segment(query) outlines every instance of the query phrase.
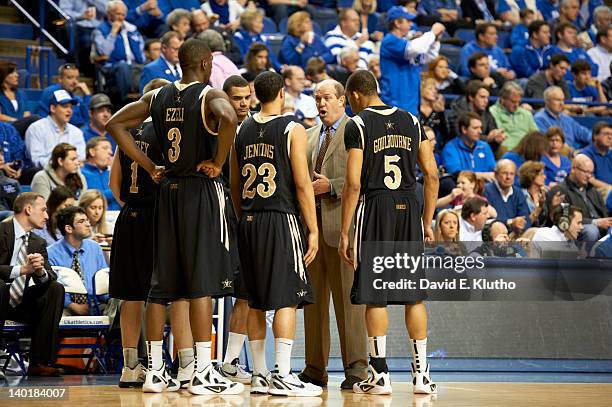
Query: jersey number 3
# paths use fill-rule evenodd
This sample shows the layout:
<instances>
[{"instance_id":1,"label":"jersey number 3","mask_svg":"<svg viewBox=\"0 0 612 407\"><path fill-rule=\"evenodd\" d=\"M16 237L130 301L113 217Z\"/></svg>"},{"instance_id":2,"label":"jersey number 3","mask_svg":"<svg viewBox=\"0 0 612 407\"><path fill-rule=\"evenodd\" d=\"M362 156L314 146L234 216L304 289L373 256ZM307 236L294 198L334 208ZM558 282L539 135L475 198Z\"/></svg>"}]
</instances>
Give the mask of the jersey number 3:
<instances>
[{"instance_id":1,"label":"jersey number 3","mask_svg":"<svg viewBox=\"0 0 612 407\"><path fill-rule=\"evenodd\" d=\"M257 170L254 165L249 163L242 168L242 176L247 177L247 179L244 184L242 195L242 199L253 199L257 193L263 198L267 198L273 195L276 189L276 184L274 180L277 172L274 166L270 163L263 163ZM262 183L258 184L256 188L250 189L258 174L263 177Z\"/></svg>"},{"instance_id":2,"label":"jersey number 3","mask_svg":"<svg viewBox=\"0 0 612 407\"><path fill-rule=\"evenodd\" d=\"M392 190L396 190L401 185L402 174L400 169L395 163L399 162L400 158L398 155L389 156L385 155L384 158L384 166L385 174L392 174L384 176L384 183L386 187Z\"/></svg>"},{"instance_id":3,"label":"jersey number 3","mask_svg":"<svg viewBox=\"0 0 612 407\"><path fill-rule=\"evenodd\" d=\"M181 134L179 129L175 127L170 129L167 135L168 140L171 142L171 146L168 150L168 159L171 164L177 161L180 155L180 150Z\"/></svg>"}]
</instances>

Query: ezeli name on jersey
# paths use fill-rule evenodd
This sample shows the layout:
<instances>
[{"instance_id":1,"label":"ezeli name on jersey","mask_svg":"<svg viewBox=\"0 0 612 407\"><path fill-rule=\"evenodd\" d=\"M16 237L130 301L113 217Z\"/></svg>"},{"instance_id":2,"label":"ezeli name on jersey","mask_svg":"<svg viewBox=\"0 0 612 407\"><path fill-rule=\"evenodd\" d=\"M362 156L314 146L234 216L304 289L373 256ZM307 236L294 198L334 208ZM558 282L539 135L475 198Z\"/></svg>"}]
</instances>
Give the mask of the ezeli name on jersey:
<instances>
[{"instance_id":1,"label":"ezeli name on jersey","mask_svg":"<svg viewBox=\"0 0 612 407\"><path fill-rule=\"evenodd\" d=\"M184 108L180 107L178 108L167 108L166 111L166 116L165 121L168 122L183 122L184 112Z\"/></svg>"},{"instance_id":2,"label":"ezeli name on jersey","mask_svg":"<svg viewBox=\"0 0 612 407\"><path fill-rule=\"evenodd\" d=\"M250 158L259 157L264 157L270 159L274 159L274 145L263 143L255 143L257 144L252 144L245 146L244 161Z\"/></svg>"},{"instance_id":3,"label":"ezeli name on jersey","mask_svg":"<svg viewBox=\"0 0 612 407\"><path fill-rule=\"evenodd\" d=\"M388 135L381 137L374 140L374 153L377 153L386 149L393 148L399 148L407 150L412 151L411 145L412 141L411 137L399 135Z\"/></svg>"}]
</instances>

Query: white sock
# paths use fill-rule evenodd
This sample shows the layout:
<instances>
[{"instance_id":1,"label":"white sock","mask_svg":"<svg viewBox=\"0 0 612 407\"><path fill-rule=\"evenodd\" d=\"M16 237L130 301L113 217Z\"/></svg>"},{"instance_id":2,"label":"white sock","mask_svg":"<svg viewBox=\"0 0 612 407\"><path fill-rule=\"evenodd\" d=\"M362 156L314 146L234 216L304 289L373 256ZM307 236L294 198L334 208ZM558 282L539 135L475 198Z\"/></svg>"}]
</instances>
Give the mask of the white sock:
<instances>
[{"instance_id":1,"label":"white sock","mask_svg":"<svg viewBox=\"0 0 612 407\"><path fill-rule=\"evenodd\" d=\"M124 366L133 369L138 365L139 361L138 356L138 352L136 348L130 348L124 347L122 353L123 351Z\"/></svg>"},{"instance_id":2,"label":"white sock","mask_svg":"<svg viewBox=\"0 0 612 407\"><path fill-rule=\"evenodd\" d=\"M253 375L260 374L265 377L269 373L266 362L265 353L265 339L260 340L250 340L249 344L253 361Z\"/></svg>"},{"instance_id":3,"label":"white sock","mask_svg":"<svg viewBox=\"0 0 612 407\"><path fill-rule=\"evenodd\" d=\"M194 361L194 349L192 348L184 348L178 350L179 367L183 368L187 367L190 363Z\"/></svg>"},{"instance_id":4,"label":"white sock","mask_svg":"<svg viewBox=\"0 0 612 407\"><path fill-rule=\"evenodd\" d=\"M291 354L293 342L293 340L285 338L275 338L275 354L276 364L278 368L278 372L281 377L284 377L288 375L290 371Z\"/></svg>"},{"instance_id":5,"label":"white sock","mask_svg":"<svg viewBox=\"0 0 612 407\"><path fill-rule=\"evenodd\" d=\"M205 368L211 364L212 341L208 341L206 342L195 342L196 356L196 372L202 372Z\"/></svg>"},{"instance_id":6,"label":"white sock","mask_svg":"<svg viewBox=\"0 0 612 407\"><path fill-rule=\"evenodd\" d=\"M159 370L163 367L163 341L146 341L148 356L148 369Z\"/></svg>"},{"instance_id":7,"label":"white sock","mask_svg":"<svg viewBox=\"0 0 612 407\"><path fill-rule=\"evenodd\" d=\"M370 357L375 358L386 358L386 335L384 336L368 337L369 348L370 352Z\"/></svg>"},{"instance_id":8,"label":"white sock","mask_svg":"<svg viewBox=\"0 0 612 407\"><path fill-rule=\"evenodd\" d=\"M425 370L427 362L427 356L426 352L427 344L427 338L419 340L411 340L412 344L412 349L413 357L416 369L416 370L421 372Z\"/></svg>"},{"instance_id":9,"label":"white sock","mask_svg":"<svg viewBox=\"0 0 612 407\"><path fill-rule=\"evenodd\" d=\"M232 363L234 359L239 358L244 342L247 336L242 334L231 332L229 332L228 338L228 342L226 352L224 359L224 363Z\"/></svg>"}]
</instances>

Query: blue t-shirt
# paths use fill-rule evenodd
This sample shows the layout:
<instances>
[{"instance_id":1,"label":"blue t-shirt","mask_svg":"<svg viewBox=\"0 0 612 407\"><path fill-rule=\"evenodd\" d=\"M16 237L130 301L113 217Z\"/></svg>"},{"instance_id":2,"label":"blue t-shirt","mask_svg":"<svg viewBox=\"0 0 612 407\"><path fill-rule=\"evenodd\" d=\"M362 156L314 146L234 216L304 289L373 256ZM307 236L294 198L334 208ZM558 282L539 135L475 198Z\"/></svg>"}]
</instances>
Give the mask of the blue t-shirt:
<instances>
[{"instance_id":1,"label":"blue t-shirt","mask_svg":"<svg viewBox=\"0 0 612 407\"><path fill-rule=\"evenodd\" d=\"M495 46L488 48L482 48L475 40L467 43L460 51L461 69L461 75L469 77L471 74L468 63L471 55L477 52L481 52L489 56L490 68L491 72L495 72L499 68L511 69L509 61L503 50L499 46Z\"/></svg>"},{"instance_id":2,"label":"blue t-shirt","mask_svg":"<svg viewBox=\"0 0 612 407\"><path fill-rule=\"evenodd\" d=\"M418 106L420 99L420 77L421 73L418 60L406 60L405 55L406 49L409 43L407 39L401 38L388 32L383 39L380 48L380 64L382 77L380 82L382 99L387 105L396 106L413 114L416 115L418 111Z\"/></svg>"},{"instance_id":3,"label":"blue t-shirt","mask_svg":"<svg viewBox=\"0 0 612 407\"><path fill-rule=\"evenodd\" d=\"M551 182L559 183L563 182L571 170L571 164L570 160L566 157L562 155L560 157L560 165L556 166L550 159L547 155L542 155L541 162L545 165L544 170L546 177L545 185L546 183L547 187Z\"/></svg>"},{"instance_id":4,"label":"blue t-shirt","mask_svg":"<svg viewBox=\"0 0 612 407\"><path fill-rule=\"evenodd\" d=\"M583 102L597 102L599 99L597 90L594 86L586 85L582 90L578 90L575 86L574 82L569 82L569 88L572 101Z\"/></svg>"}]
</instances>

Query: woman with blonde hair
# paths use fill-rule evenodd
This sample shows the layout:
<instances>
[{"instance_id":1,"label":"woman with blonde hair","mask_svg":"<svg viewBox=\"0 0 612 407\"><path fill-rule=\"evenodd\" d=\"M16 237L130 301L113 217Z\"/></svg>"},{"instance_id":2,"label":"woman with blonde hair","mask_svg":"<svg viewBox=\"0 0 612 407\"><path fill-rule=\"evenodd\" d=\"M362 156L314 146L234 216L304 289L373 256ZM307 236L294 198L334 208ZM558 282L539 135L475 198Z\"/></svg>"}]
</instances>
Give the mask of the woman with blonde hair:
<instances>
[{"instance_id":1,"label":"woman with blonde hair","mask_svg":"<svg viewBox=\"0 0 612 407\"><path fill-rule=\"evenodd\" d=\"M434 132L438 141L445 142L452 138L448 130L448 126L445 118L444 111L445 106L444 99L438 92L435 79L430 78L426 78L421 81L420 92L420 102L419 111L417 116L422 126L431 128Z\"/></svg>"},{"instance_id":2,"label":"woman with blonde hair","mask_svg":"<svg viewBox=\"0 0 612 407\"><path fill-rule=\"evenodd\" d=\"M434 242L455 242L459 241L459 230L460 224L459 219L459 215L456 211L449 209L444 209L438 213L436 220L434 234Z\"/></svg>"},{"instance_id":3,"label":"woman with blonde hair","mask_svg":"<svg viewBox=\"0 0 612 407\"><path fill-rule=\"evenodd\" d=\"M92 232L92 236L91 238L99 243L107 241L107 236L112 236L112 231L106 220L107 202L103 194L99 190L91 189L82 194L79 200L79 205L86 213L90 223Z\"/></svg>"},{"instance_id":4,"label":"woman with blonde hair","mask_svg":"<svg viewBox=\"0 0 612 407\"><path fill-rule=\"evenodd\" d=\"M377 6L377 0L354 0L352 8L359 14L360 20L360 27L359 32L362 32L365 27L369 35L369 40L376 42L382 40L384 34L379 28L379 20L380 14L376 12Z\"/></svg>"},{"instance_id":5,"label":"woman with blonde hair","mask_svg":"<svg viewBox=\"0 0 612 407\"><path fill-rule=\"evenodd\" d=\"M267 41L261 34L264 27L264 21L263 23L264 14L258 9L252 10L246 9L240 16L240 25L234 34L234 39L240 49L242 56L248 61L248 55L250 50L255 43L264 44L267 51L267 58L270 64L271 63L275 70L280 71L280 65L276 59L276 57L271 50Z\"/></svg>"},{"instance_id":6,"label":"woman with blonde hair","mask_svg":"<svg viewBox=\"0 0 612 407\"><path fill-rule=\"evenodd\" d=\"M287 34L283 40L279 56L279 63L284 64L299 66L305 69L310 58L315 56L319 56L328 64L332 64L336 63L336 59L325 45L320 36L314 33L313 28L313 24L310 15L305 11L300 11L291 15L288 20L287 27Z\"/></svg>"}]
</instances>

